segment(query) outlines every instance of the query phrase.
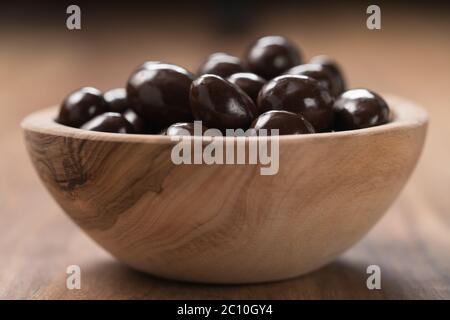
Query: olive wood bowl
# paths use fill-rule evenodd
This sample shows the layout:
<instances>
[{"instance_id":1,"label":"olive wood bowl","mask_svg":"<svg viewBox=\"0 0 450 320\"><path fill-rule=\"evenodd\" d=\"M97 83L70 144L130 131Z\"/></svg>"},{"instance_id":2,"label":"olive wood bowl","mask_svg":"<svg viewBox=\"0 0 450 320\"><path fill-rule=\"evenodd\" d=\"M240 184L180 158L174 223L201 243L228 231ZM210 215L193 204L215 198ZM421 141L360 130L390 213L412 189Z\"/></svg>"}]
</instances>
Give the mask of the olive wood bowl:
<instances>
[{"instance_id":1,"label":"olive wood bowl","mask_svg":"<svg viewBox=\"0 0 450 320\"><path fill-rule=\"evenodd\" d=\"M171 160L171 150L175 143L169 136L116 134L87 131L68 127L55 123L56 107L36 112L27 117L22 124L28 151L37 172L54 199L77 225L114 257L135 269L163 277L187 281L211 283L249 283L270 281L294 277L314 270L330 262L364 236L395 200L416 165L424 143L428 119L426 112L415 104L395 96L386 96L392 112L392 121L388 124L360 130L279 137L279 172L274 175L260 175L260 165L175 165ZM246 143L259 137L222 137L214 139L244 139ZM208 139L204 137L189 137L186 139Z\"/></svg>"}]
</instances>

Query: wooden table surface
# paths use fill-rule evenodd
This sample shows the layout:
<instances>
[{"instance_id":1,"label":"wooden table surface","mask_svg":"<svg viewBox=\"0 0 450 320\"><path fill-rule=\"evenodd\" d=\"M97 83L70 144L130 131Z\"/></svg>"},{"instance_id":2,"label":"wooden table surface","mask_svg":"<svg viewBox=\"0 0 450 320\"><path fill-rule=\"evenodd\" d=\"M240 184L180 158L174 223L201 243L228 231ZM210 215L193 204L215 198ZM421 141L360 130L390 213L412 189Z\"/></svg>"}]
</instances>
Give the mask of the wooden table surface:
<instances>
[{"instance_id":1,"label":"wooden table surface","mask_svg":"<svg viewBox=\"0 0 450 320\"><path fill-rule=\"evenodd\" d=\"M7 299L191 299L308 299L325 298L450 299L450 65L449 18L438 11L382 8L382 31L365 30L365 11L362 6L332 10L263 10L246 33L222 37L194 15L177 17L157 16L151 25L143 25L139 18L130 23L96 24L87 19L82 32L68 32L63 24L50 27L34 28L24 25L0 30L0 153L0 298ZM208 52L223 50L240 55L246 42L260 34L285 34L302 46L306 57L321 53L327 53L337 58L345 70L351 87L362 86L407 97L426 107L431 119L425 150L413 176L400 196L384 217L366 237L333 263L311 274L290 280L268 284L223 286L190 284L161 279L138 273L118 263L86 236L69 220L44 189L33 169L25 150L19 122L28 112L60 102L67 92L84 85L93 85L103 90L123 85L131 69L142 61L161 58L193 69ZM73 264L80 265L82 273L82 290L66 290L66 267ZM373 264L381 266L382 290L368 290L366 286L366 267ZM318 26L318 21L328 21L326 25Z\"/></svg>"}]
</instances>

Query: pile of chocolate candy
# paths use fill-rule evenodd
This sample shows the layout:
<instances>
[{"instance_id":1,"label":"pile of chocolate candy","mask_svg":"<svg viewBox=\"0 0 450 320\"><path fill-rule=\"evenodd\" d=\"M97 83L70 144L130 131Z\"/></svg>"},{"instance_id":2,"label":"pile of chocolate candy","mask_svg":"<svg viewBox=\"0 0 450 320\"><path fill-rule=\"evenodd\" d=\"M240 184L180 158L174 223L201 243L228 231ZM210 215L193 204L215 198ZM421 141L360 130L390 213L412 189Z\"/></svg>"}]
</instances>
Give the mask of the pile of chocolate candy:
<instances>
[{"instance_id":1,"label":"pile of chocolate candy","mask_svg":"<svg viewBox=\"0 0 450 320\"><path fill-rule=\"evenodd\" d=\"M211 127L225 133L227 129L252 129L256 134L262 129L278 129L280 135L351 130L380 125L389 122L389 107L379 95L366 89L355 89L347 90L341 70L336 63L326 56L317 56L304 63L299 49L287 39L281 36L265 36L250 45L242 59L225 53L211 54L200 67L196 75L179 66L158 61L149 61L136 68L129 78L126 87L114 89L103 93L93 87L84 87L72 93L63 101L56 121L61 124L87 130L118 133L181 135L194 134L193 120L202 120L203 131Z\"/></svg>"}]
</instances>

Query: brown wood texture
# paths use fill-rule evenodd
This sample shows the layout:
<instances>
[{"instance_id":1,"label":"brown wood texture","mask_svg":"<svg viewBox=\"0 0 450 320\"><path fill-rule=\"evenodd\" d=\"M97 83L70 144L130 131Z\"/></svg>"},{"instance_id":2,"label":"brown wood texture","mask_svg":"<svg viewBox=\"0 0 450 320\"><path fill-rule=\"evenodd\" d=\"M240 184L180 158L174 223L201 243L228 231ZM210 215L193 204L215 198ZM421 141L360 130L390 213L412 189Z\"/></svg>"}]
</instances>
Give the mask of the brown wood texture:
<instances>
[{"instance_id":1,"label":"brown wood texture","mask_svg":"<svg viewBox=\"0 0 450 320\"><path fill-rule=\"evenodd\" d=\"M383 11L383 30L374 33L364 28L364 8L350 10L346 8L322 12L264 12L257 20L254 29L235 38L219 37L198 19L178 18L178 25L169 29L141 28L141 32L128 35L136 26L128 23L124 28L115 27L113 38L104 28L92 26L82 33L74 34L62 29L27 29L1 30L2 48L0 52L0 102L2 114L0 118L0 174L0 297L7 299L159 299L188 298L265 299L369 298L378 299L450 298L450 168L448 88L450 84L450 45L448 38L450 23L435 12L395 9ZM130 70L144 60L165 58L193 69L211 51L227 51L238 54L242 51L242 45L260 33L278 33L287 35L300 44L308 57L320 53L329 53L341 62L351 87L368 87L380 92L392 92L418 102L427 108L431 120L424 152L414 174L398 199L382 219L365 238L332 263L313 273L289 280L265 284L230 286L192 284L161 279L136 272L117 262L79 230L51 198L36 175L26 152L19 124L22 118L31 111L56 103L71 89L84 85L94 85L103 90L122 85ZM66 267L73 264L80 265L82 272L82 290L66 290ZM382 290L368 290L366 286L366 267L372 264L380 265L382 272ZM326 31L316 28L316 16L325 16L330 25Z\"/></svg>"}]
</instances>

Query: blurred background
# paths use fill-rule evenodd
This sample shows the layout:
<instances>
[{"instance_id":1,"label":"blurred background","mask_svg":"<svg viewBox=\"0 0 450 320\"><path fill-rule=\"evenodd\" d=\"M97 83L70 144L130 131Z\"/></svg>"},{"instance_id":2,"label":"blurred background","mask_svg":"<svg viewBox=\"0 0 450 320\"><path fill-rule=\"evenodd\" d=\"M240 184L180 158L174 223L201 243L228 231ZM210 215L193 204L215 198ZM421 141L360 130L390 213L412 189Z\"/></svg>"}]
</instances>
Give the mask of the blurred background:
<instances>
[{"instance_id":1,"label":"blurred background","mask_svg":"<svg viewBox=\"0 0 450 320\"><path fill-rule=\"evenodd\" d=\"M423 238L422 248L437 261L438 274L450 274L450 256L437 254L441 248L450 246L449 231L442 226L450 226L450 142L450 2L443 1L376 1L381 8L381 30L368 30L366 25L368 1L239 1L235 0L209 1L141 1L130 0L118 2L102 1L17 1L3 2L0 6L0 170L0 212L2 223L0 235L0 250L9 259L0 258L0 296L11 295L29 297L31 289L40 283L32 273L17 288L12 280L18 270L27 270L17 257L32 258L43 266L51 259L55 265L67 263L60 256L59 250L75 253L84 262L94 257L93 245L70 224L47 194L34 173L24 148L19 123L31 111L60 103L68 93L81 86L94 86L102 90L124 86L132 69L146 60L161 60L181 65L193 71L209 53L221 51L240 56L250 41L261 35L285 35L299 46L306 60L317 54L328 54L340 63L350 87L366 87L382 94L393 93L417 102L429 111L431 122L426 147L416 172L404 193L392 210L396 212L386 219L362 245L372 247L379 241L393 242L407 238L411 230L402 230L382 240L377 240L389 230L389 225L409 220L417 224L414 234ZM80 5L82 29L70 31L66 27L66 7L71 4ZM58 233L57 229L65 231L58 236L67 240L68 248L50 241L33 248L37 237L44 237L49 232ZM439 280L431 267L417 278ZM41 208L33 213L33 226L29 226L30 208ZM85 242L88 254L80 255L78 250ZM51 275L41 275L41 281L50 281ZM436 292L450 293L446 285ZM386 253L387 256L395 257L395 253ZM417 216L411 215L410 211L417 211ZM405 253L409 248L400 248ZM39 258L45 253L47 258Z\"/></svg>"}]
</instances>

